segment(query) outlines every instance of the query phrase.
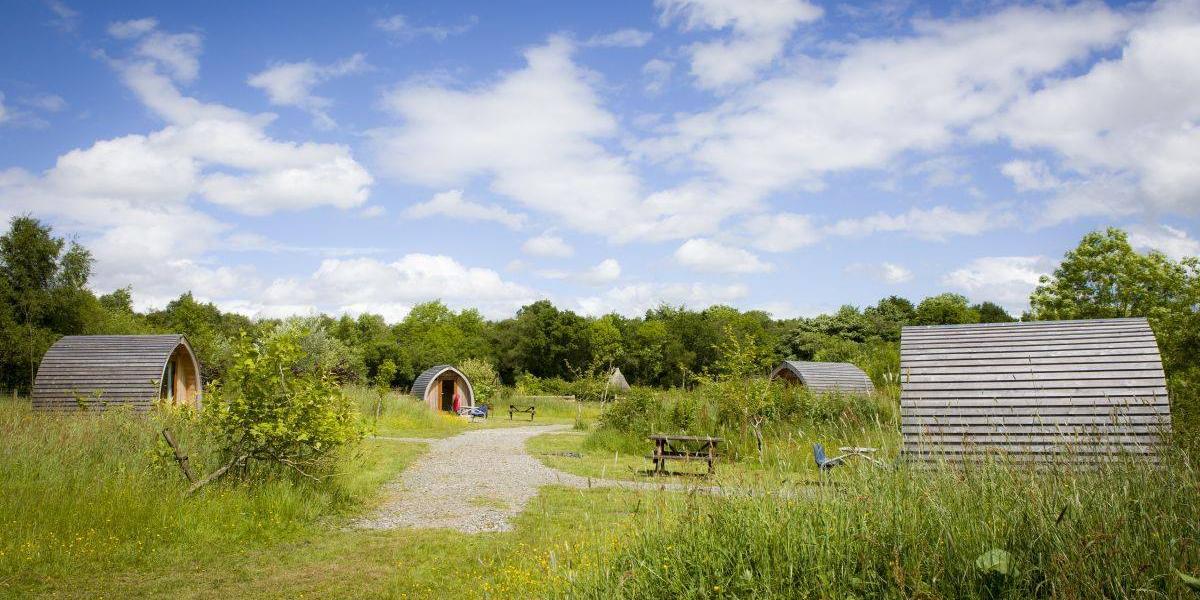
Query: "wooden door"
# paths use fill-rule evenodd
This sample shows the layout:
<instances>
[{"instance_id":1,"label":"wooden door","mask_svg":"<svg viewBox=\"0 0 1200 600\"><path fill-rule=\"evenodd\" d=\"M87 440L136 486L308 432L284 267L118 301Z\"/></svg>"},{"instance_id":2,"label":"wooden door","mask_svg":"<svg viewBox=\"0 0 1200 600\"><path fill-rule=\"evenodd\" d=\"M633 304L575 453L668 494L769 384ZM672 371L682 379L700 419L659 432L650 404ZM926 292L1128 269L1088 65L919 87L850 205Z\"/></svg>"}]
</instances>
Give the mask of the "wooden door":
<instances>
[{"instance_id":1,"label":"wooden door","mask_svg":"<svg viewBox=\"0 0 1200 600\"><path fill-rule=\"evenodd\" d=\"M453 380L443 380L441 383L441 406L443 411L453 411L453 399L455 387Z\"/></svg>"}]
</instances>

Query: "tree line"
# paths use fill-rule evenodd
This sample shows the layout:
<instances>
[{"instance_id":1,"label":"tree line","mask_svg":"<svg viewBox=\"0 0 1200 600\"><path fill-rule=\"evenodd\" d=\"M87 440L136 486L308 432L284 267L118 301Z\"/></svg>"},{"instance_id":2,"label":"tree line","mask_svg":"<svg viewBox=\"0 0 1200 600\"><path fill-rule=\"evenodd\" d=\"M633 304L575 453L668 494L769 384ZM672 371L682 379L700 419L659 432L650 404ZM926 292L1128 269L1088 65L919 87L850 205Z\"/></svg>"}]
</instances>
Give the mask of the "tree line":
<instances>
[{"instance_id":1,"label":"tree line","mask_svg":"<svg viewBox=\"0 0 1200 600\"><path fill-rule=\"evenodd\" d=\"M0 387L27 392L41 356L60 335L181 333L187 336L203 365L205 380L219 379L229 368L235 346L242 336L257 338L281 328L295 329L313 361L321 361L346 382L375 381L384 363L396 365L390 384L404 388L426 367L478 358L494 366L502 382L510 384L527 375L543 379L580 380L619 367L634 384L664 387L686 385L698 375L710 372L720 359L718 346L732 335L763 350L758 368L763 371L783 359L855 361L878 380L898 374L900 329L904 326L1016 321L1003 307L991 302L972 304L962 295L945 293L914 302L892 295L864 308L847 305L832 313L809 318L773 319L767 312L714 306L700 310L663 305L634 318L613 314L590 318L541 300L520 308L510 319L488 320L475 309L453 310L438 300L419 304L399 323L389 323L376 314L250 320L184 293L160 309L136 312L129 287L97 296L86 286L94 263L86 247L55 236L50 227L29 216L15 217L0 241ZM1200 270L1194 257L1174 260L1158 252L1135 252L1123 231L1112 228L1087 234L1076 248L1069 251L1054 274L1044 278L1031 297L1031 311L1019 317L1026 320L1144 316L1151 318L1176 397L1195 398L1200 380L1200 321Z\"/></svg>"}]
</instances>

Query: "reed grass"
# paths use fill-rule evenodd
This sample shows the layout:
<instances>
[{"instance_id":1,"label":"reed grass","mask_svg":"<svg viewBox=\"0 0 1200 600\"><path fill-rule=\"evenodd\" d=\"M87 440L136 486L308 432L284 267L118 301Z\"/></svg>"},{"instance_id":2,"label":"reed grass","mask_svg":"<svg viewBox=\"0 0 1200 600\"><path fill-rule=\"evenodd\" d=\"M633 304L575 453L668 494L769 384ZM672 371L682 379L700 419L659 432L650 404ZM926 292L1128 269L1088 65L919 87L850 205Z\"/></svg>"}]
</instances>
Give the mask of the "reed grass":
<instances>
[{"instance_id":1,"label":"reed grass","mask_svg":"<svg viewBox=\"0 0 1200 600\"><path fill-rule=\"evenodd\" d=\"M1159 468L1131 459L1096 468L1073 468L1068 465L1035 468L1001 459L968 466L921 467L900 463L894 469L879 469L863 463L830 472L822 485L787 488L741 487L722 494L680 496L681 506L629 533L632 541L591 572L580 574L555 593L554 597L591 598L1039 598L1180 598L1192 595L1175 572L1200 573L1200 474L1185 454L1171 449ZM1007 557L1005 574L989 566L986 556Z\"/></svg>"}]
</instances>

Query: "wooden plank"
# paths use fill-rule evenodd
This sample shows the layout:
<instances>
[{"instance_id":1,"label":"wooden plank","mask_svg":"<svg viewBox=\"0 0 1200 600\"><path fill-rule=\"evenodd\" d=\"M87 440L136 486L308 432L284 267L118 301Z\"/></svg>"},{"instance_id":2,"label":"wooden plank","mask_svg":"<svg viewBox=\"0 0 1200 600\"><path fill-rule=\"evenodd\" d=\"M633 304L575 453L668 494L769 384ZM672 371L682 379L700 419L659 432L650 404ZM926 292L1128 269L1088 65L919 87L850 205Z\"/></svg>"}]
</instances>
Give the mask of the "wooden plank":
<instances>
[{"instance_id":1,"label":"wooden plank","mask_svg":"<svg viewBox=\"0 0 1200 600\"><path fill-rule=\"evenodd\" d=\"M1162 368L1160 360L1135 359L1129 360L1124 357L1111 357L1097 361L1072 361L1048 363L1013 362L1004 364L963 364L956 362L941 362L909 369L903 376L908 377L935 375L967 375L1004 373L1096 372L1130 370L1147 370L1162 373Z\"/></svg>"},{"instance_id":2,"label":"wooden plank","mask_svg":"<svg viewBox=\"0 0 1200 600\"><path fill-rule=\"evenodd\" d=\"M987 373L921 373L905 374L902 379L905 384L942 383L987 382L1005 383L1010 382L1040 382L1063 381L1104 380L1108 379L1137 380L1148 378L1165 379L1161 367L1139 369L1077 370L1064 370L1060 368L1053 371L1016 372L1008 370L1000 370Z\"/></svg>"},{"instance_id":3,"label":"wooden plank","mask_svg":"<svg viewBox=\"0 0 1200 600\"><path fill-rule=\"evenodd\" d=\"M1003 423L989 422L969 423L906 423L901 426L902 433L917 435L927 434L948 435L999 435L1003 434L1016 435L1038 434L1051 435L1065 434L1084 435L1137 434L1157 434L1163 431L1162 423L1156 422L1141 424L1131 424L1122 420L1120 424L1098 423L1079 423L1031 424L1027 421L1010 421Z\"/></svg>"}]
</instances>

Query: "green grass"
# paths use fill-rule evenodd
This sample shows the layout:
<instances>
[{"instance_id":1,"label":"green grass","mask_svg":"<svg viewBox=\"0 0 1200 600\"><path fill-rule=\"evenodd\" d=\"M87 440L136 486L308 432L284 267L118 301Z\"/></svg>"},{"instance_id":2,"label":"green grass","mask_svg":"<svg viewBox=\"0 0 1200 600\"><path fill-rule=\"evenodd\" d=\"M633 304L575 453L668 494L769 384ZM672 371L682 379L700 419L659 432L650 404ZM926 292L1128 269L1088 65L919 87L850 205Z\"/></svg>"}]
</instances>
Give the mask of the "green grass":
<instances>
[{"instance_id":1,"label":"green grass","mask_svg":"<svg viewBox=\"0 0 1200 600\"><path fill-rule=\"evenodd\" d=\"M730 597L864 598L877 597L961 598L1137 598L1190 597L1174 570L1196 574L1200 569L1200 476L1184 456L1173 456L1162 470L1131 461L1097 470L1037 469L1002 462L965 468L837 469L828 476L829 485L813 486L782 495L765 488L737 490L724 497L689 496L679 518L650 520L631 534L635 538L606 558L603 565L555 591L559 598L707 598ZM994 548L1010 556L1008 575L989 573L976 562Z\"/></svg>"},{"instance_id":2,"label":"green grass","mask_svg":"<svg viewBox=\"0 0 1200 600\"><path fill-rule=\"evenodd\" d=\"M508 414L509 401L495 400L490 418L471 421L467 418L440 411L433 411L412 396L390 392L384 397L381 413L377 421L373 417L378 397L377 392L370 388L349 385L346 389L347 394L356 401L366 421L373 426L375 433L381 436L443 438L474 429L531 425L528 414L516 414L511 421ZM577 419L586 424L594 422L601 409L596 403L576 402L555 398L521 398L510 402L521 407L537 406L534 425L559 424L575 424Z\"/></svg>"},{"instance_id":3,"label":"green grass","mask_svg":"<svg viewBox=\"0 0 1200 600\"><path fill-rule=\"evenodd\" d=\"M545 487L516 520L511 532L470 535L448 530L369 531L328 528L278 544L235 554L214 554L174 564L151 564L132 571L105 572L85 579L60 581L42 591L50 595L82 598L118 595L123 598L167 596L178 598L286 598L309 597L382 598L516 598L546 597L597 565L647 519L658 519L678 502L668 494L605 489L583 490Z\"/></svg>"},{"instance_id":4,"label":"green grass","mask_svg":"<svg viewBox=\"0 0 1200 600\"><path fill-rule=\"evenodd\" d=\"M186 499L182 497L187 484L160 437L162 426L170 426L199 475L210 471L216 464L196 424L175 415L153 413L146 416L118 410L96 415L33 413L25 401L0 400L0 543L0 594L25 592L116 570L135 570L199 560L302 538L324 522L355 513L375 497L380 486L424 450L422 445L378 442L342 454L335 478L319 485L276 474L253 486L221 481Z\"/></svg>"}]
</instances>

